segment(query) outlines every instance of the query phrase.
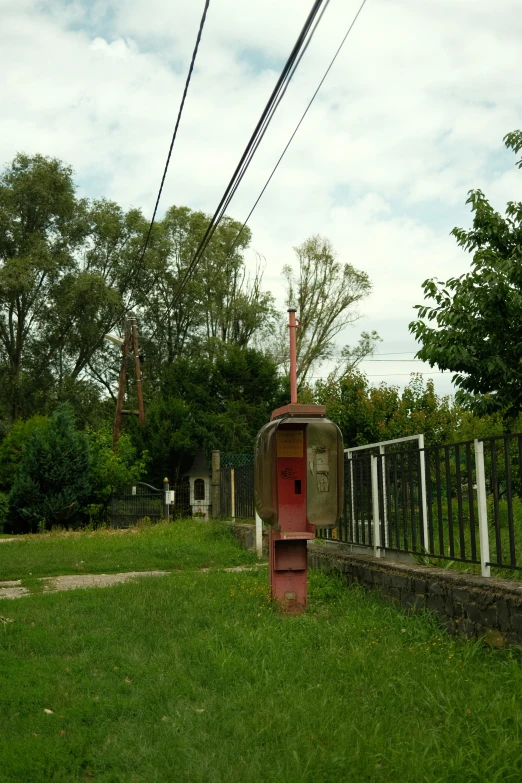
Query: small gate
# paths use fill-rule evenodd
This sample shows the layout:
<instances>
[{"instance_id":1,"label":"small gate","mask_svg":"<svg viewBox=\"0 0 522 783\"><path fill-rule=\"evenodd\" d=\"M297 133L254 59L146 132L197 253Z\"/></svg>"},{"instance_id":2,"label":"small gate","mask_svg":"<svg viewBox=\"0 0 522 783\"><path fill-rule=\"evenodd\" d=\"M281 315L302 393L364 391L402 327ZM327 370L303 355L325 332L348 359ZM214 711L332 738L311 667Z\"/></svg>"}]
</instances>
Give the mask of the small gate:
<instances>
[{"instance_id":1,"label":"small gate","mask_svg":"<svg viewBox=\"0 0 522 783\"><path fill-rule=\"evenodd\" d=\"M111 523L113 528L124 528L133 526L140 520L147 517L153 522L159 522L164 516L164 490L156 488L144 482L137 482L133 485L124 488L121 494L112 498L111 505Z\"/></svg>"}]
</instances>

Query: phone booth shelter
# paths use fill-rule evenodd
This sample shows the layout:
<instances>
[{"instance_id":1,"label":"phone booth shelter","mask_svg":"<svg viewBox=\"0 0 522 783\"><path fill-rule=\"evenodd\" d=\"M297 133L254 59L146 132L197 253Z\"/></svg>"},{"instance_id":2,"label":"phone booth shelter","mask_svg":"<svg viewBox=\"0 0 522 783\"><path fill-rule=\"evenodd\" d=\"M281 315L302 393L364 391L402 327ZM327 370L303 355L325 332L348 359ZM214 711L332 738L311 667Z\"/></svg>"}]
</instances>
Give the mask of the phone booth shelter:
<instances>
[{"instance_id":1,"label":"phone booth shelter","mask_svg":"<svg viewBox=\"0 0 522 783\"><path fill-rule=\"evenodd\" d=\"M272 597L287 611L302 611L307 605L307 541L315 537L315 528L330 528L336 525L342 512L344 483L344 458L342 436L337 426L327 418L324 406L292 403L273 412L271 419L258 433L255 452L255 502L256 510L262 521L270 527L269 545L270 553L270 576Z\"/></svg>"},{"instance_id":2,"label":"phone booth shelter","mask_svg":"<svg viewBox=\"0 0 522 783\"><path fill-rule=\"evenodd\" d=\"M192 466L188 472L190 491L190 504L193 517L203 519L209 519L209 508L211 504L210 483L211 474L203 448L195 456Z\"/></svg>"}]
</instances>

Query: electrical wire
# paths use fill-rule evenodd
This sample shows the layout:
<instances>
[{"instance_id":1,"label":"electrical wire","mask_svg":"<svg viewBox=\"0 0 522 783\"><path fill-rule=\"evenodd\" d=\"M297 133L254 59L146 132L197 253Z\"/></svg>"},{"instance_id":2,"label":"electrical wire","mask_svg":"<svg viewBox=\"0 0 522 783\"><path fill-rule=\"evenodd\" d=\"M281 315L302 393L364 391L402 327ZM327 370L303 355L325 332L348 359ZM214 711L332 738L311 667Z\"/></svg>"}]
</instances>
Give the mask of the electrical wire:
<instances>
[{"instance_id":1,"label":"electrical wire","mask_svg":"<svg viewBox=\"0 0 522 783\"><path fill-rule=\"evenodd\" d=\"M264 135L288 84L295 72L294 66L307 41L308 36L312 37L317 26L310 31L324 0L316 0L309 14L258 122L229 183L184 275L173 300L173 305L178 301L187 282L201 258L213 236L256 151Z\"/></svg>"},{"instance_id":2,"label":"electrical wire","mask_svg":"<svg viewBox=\"0 0 522 783\"><path fill-rule=\"evenodd\" d=\"M138 264L138 269L143 262L150 238L165 180L171 157L188 91L203 30L210 2L210 0L205 0L205 3L193 52L177 117L160 185L152 217L142 252Z\"/></svg>"},{"instance_id":3,"label":"electrical wire","mask_svg":"<svg viewBox=\"0 0 522 783\"><path fill-rule=\"evenodd\" d=\"M288 142L284 148L272 171L255 202L243 223L228 252L231 253L235 247L249 220L257 206L285 155L289 147L306 116L339 54L344 44L355 24L367 1L363 0L349 27L324 74L303 113Z\"/></svg>"}]
</instances>

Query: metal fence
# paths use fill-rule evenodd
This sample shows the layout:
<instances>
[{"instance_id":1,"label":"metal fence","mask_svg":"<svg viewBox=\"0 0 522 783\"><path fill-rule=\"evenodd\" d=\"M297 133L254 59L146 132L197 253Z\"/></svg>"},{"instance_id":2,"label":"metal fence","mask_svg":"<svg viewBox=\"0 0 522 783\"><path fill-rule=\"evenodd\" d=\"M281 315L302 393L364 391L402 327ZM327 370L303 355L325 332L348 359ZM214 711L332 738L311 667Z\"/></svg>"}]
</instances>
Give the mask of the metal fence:
<instances>
[{"instance_id":1,"label":"metal fence","mask_svg":"<svg viewBox=\"0 0 522 783\"><path fill-rule=\"evenodd\" d=\"M318 530L318 537L332 539L371 549L377 557L392 551L426 556L431 559L480 565L482 574L489 577L491 567L522 572L522 434L514 434L452 444L384 453L347 453L345 461L345 508L337 527L330 531Z\"/></svg>"},{"instance_id":2,"label":"metal fence","mask_svg":"<svg viewBox=\"0 0 522 783\"><path fill-rule=\"evenodd\" d=\"M155 487L145 482L137 482L124 488L122 492L116 494L111 498L109 520L112 527L117 528L131 527L144 520L149 520L154 523L164 519L168 516L171 519L191 516L190 493L188 478L170 486L170 490L175 490L175 502L166 507L164 489Z\"/></svg>"},{"instance_id":3,"label":"metal fence","mask_svg":"<svg viewBox=\"0 0 522 783\"><path fill-rule=\"evenodd\" d=\"M220 512L222 516L243 519L254 519L254 454L235 454L221 453L220 458Z\"/></svg>"}]
</instances>

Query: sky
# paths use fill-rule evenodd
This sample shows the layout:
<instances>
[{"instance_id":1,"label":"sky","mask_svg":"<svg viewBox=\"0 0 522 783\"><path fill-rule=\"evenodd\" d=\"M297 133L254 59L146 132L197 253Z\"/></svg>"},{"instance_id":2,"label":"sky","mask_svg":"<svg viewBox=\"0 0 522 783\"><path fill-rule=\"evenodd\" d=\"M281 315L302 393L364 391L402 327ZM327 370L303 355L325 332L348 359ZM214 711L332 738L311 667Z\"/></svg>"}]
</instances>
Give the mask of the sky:
<instances>
[{"instance_id":1,"label":"sky","mask_svg":"<svg viewBox=\"0 0 522 783\"><path fill-rule=\"evenodd\" d=\"M466 192L480 187L502 213L508 200L522 200L522 175L502 140L506 133L522 127L522 97L518 80L522 69L522 15L519 0L368 0L334 66L250 222L253 238L246 265L253 272L258 252L266 261L264 282L284 312L283 265L295 261L294 247L314 233L330 238L341 260L367 272L373 283L372 293L359 307L361 318L338 337L339 346L356 343L361 330L377 330L382 338L374 358L362 365L373 383L407 384L411 371L424 372L440 394L452 393L451 376L412 359L417 345L407 329L422 298L422 282L429 277L444 279L468 271L471 257L457 246L450 229L472 225ZM0 0L0 165L8 164L18 151L55 156L73 166L80 196L107 197L151 217L203 7L202 0ZM311 7L313 0L212 0L158 215L174 203L213 214ZM246 217L357 11L361 0L332 0L228 213L240 221ZM328 365L315 373L327 374Z\"/></svg>"}]
</instances>

